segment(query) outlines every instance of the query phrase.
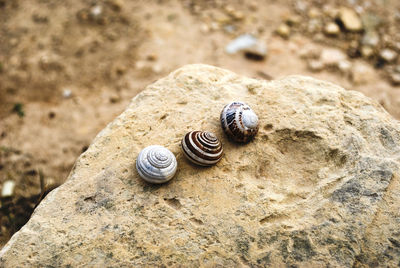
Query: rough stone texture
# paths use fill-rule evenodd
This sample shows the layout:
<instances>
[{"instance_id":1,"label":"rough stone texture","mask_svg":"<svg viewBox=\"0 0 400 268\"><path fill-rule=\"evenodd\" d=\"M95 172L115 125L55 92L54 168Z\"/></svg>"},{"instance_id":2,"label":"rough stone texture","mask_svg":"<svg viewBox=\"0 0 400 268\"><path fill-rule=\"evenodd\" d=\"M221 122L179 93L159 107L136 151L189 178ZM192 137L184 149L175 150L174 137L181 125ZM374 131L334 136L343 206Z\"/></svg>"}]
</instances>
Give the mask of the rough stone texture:
<instances>
[{"instance_id":1,"label":"rough stone texture","mask_svg":"<svg viewBox=\"0 0 400 268\"><path fill-rule=\"evenodd\" d=\"M36 210L30 221L13 237L0 253L1 267L27 266L31 267L86 266L177 266L263 266L282 265L346 267L379 266L400 266L400 260L400 124L379 105L357 92L345 90L333 84L305 77L295 76L269 82L245 78L225 70L204 65L188 65L156 82L134 98L125 112L106 127L96 138L88 150L79 157L66 183L48 195ZM170 183L159 186L150 185L141 180L134 168L135 159L140 149L152 144L163 144L178 156L178 173ZM235 144L227 140L220 127L219 114L224 104L233 100L243 100L253 108L260 118L260 130L254 141L245 145ZM215 167L201 168L190 164L180 152L179 143L185 132L196 129L208 130L217 134L224 144L225 156Z\"/></svg>"}]
</instances>

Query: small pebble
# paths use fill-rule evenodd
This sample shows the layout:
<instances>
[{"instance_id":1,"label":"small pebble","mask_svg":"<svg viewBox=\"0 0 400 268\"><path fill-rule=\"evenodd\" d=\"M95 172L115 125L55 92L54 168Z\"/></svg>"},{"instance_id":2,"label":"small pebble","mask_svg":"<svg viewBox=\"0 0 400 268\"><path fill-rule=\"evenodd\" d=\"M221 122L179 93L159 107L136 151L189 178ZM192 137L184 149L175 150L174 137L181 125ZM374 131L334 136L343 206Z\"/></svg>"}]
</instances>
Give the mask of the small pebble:
<instances>
[{"instance_id":1,"label":"small pebble","mask_svg":"<svg viewBox=\"0 0 400 268\"><path fill-rule=\"evenodd\" d=\"M257 1L250 1L252 2L248 3L248 7L251 11L255 11L258 10L259 4L258 5Z\"/></svg>"},{"instance_id":2,"label":"small pebble","mask_svg":"<svg viewBox=\"0 0 400 268\"><path fill-rule=\"evenodd\" d=\"M365 10L363 9L365 8L359 5L356 5L354 8L355 12L359 14L364 12Z\"/></svg>"},{"instance_id":3,"label":"small pebble","mask_svg":"<svg viewBox=\"0 0 400 268\"><path fill-rule=\"evenodd\" d=\"M298 53L301 58L306 59L312 58L316 59L320 57L321 51L321 49L313 44L311 43L310 43L301 48Z\"/></svg>"},{"instance_id":4,"label":"small pebble","mask_svg":"<svg viewBox=\"0 0 400 268\"><path fill-rule=\"evenodd\" d=\"M312 7L314 8L311 8L308 12L308 17L312 19L319 17L321 14L319 10L319 9Z\"/></svg>"},{"instance_id":5,"label":"small pebble","mask_svg":"<svg viewBox=\"0 0 400 268\"><path fill-rule=\"evenodd\" d=\"M314 59L310 59L308 62L308 66L307 64L309 70L313 72L318 72L322 70L323 70L324 66L323 62L319 60Z\"/></svg>"},{"instance_id":6,"label":"small pebble","mask_svg":"<svg viewBox=\"0 0 400 268\"><path fill-rule=\"evenodd\" d=\"M320 20L318 19L310 19L310 20L307 25L307 31L310 33L315 33L320 32L322 27L321 25L322 25Z\"/></svg>"},{"instance_id":7,"label":"small pebble","mask_svg":"<svg viewBox=\"0 0 400 268\"><path fill-rule=\"evenodd\" d=\"M338 25L337 24L333 22L329 22L324 28L324 30L325 34L335 36L339 34L340 33L340 29Z\"/></svg>"},{"instance_id":8,"label":"small pebble","mask_svg":"<svg viewBox=\"0 0 400 268\"><path fill-rule=\"evenodd\" d=\"M59 71L63 69L65 67L64 66L61 59L58 55L51 53L43 53L40 58L38 63L40 68L44 71Z\"/></svg>"},{"instance_id":9,"label":"small pebble","mask_svg":"<svg viewBox=\"0 0 400 268\"><path fill-rule=\"evenodd\" d=\"M347 60L347 58L346 54L339 49L331 48L326 48L325 50L324 48L321 54L320 59L323 62L324 66L337 67L341 61Z\"/></svg>"},{"instance_id":10,"label":"small pebble","mask_svg":"<svg viewBox=\"0 0 400 268\"><path fill-rule=\"evenodd\" d=\"M216 22L222 25L229 23L231 20L231 18L227 15L224 13L220 12L216 12L214 15L214 18Z\"/></svg>"},{"instance_id":11,"label":"small pebble","mask_svg":"<svg viewBox=\"0 0 400 268\"><path fill-rule=\"evenodd\" d=\"M283 38L286 39L290 36L291 29L290 28L287 24L282 24L276 29L276 33Z\"/></svg>"},{"instance_id":12,"label":"small pebble","mask_svg":"<svg viewBox=\"0 0 400 268\"><path fill-rule=\"evenodd\" d=\"M244 52L245 56L249 59L256 60L262 60L266 57L267 53L267 47L265 43L260 41L255 37L249 34L245 34L238 37L232 41L227 45L225 49L228 54L233 54L240 51L240 52Z\"/></svg>"},{"instance_id":13,"label":"small pebble","mask_svg":"<svg viewBox=\"0 0 400 268\"><path fill-rule=\"evenodd\" d=\"M152 66L152 71L157 74L161 73L163 71L163 67L159 64L156 64Z\"/></svg>"},{"instance_id":14,"label":"small pebble","mask_svg":"<svg viewBox=\"0 0 400 268\"><path fill-rule=\"evenodd\" d=\"M67 99L71 97L72 95L72 91L70 89L66 89L64 90L63 90L62 94L63 98Z\"/></svg>"},{"instance_id":15,"label":"small pebble","mask_svg":"<svg viewBox=\"0 0 400 268\"><path fill-rule=\"evenodd\" d=\"M3 183L1 195L3 197L9 197L13 196L14 192L15 184L15 182L11 180L8 180Z\"/></svg>"},{"instance_id":16,"label":"small pebble","mask_svg":"<svg viewBox=\"0 0 400 268\"><path fill-rule=\"evenodd\" d=\"M375 70L369 65L365 63L361 62L356 62L353 67L352 70L352 82L357 85L366 84L370 81L371 77L373 77Z\"/></svg>"},{"instance_id":17,"label":"small pebble","mask_svg":"<svg viewBox=\"0 0 400 268\"><path fill-rule=\"evenodd\" d=\"M120 11L124 5L124 4L123 0L108 0L108 5L109 3L111 7L116 11Z\"/></svg>"},{"instance_id":18,"label":"small pebble","mask_svg":"<svg viewBox=\"0 0 400 268\"><path fill-rule=\"evenodd\" d=\"M391 73L390 75L390 79L393 85L400 85L400 73Z\"/></svg>"},{"instance_id":19,"label":"small pebble","mask_svg":"<svg viewBox=\"0 0 400 268\"><path fill-rule=\"evenodd\" d=\"M244 18L245 17L243 12L242 11L234 10L236 11L232 12L231 16L236 20L243 20Z\"/></svg>"},{"instance_id":20,"label":"small pebble","mask_svg":"<svg viewBox=\"0 0 400 268\"><path fill-rule=\"evenodd\" d=\"M245 35L240 35L240 36L233 40L225 47L225 51L229 54L233 54L237 52L253 46L257 44L257 40L253 35L247 34L243 34Z\"/></svg>"},{"instance_id":21,"label":"small pebble","mask_svg":"<svg viewBox=\"0 0 400 268\"><path fill-rule=\"evenodd\" d=\"M338 17L339 19L342 23L345 29L349 31L356 32L360 31L364 28L363 27L361 20L357 13L352 9L346 7L342 7L339 11Z\"/></svg>"},{"instance_id":22,"label":"small pebble","mask_svg":"<svg viewBox=\"0 0 400 268\"><path fill-rule=\"evenodd\" d=\"M297 12L302 13L306 11L308 7L308 3L305 1L299 0L294 2L294 7Z\"/></svg>"},{"instance_id":23,"label":"small pebble","mask_svg":"<svg viewBox=\"0 0 400 268\"><path fill-rule=\"evenodd\" d=\"M144 61L138 60L140 61L135 62L135 68L139 70L141 70L145 69L145 68L147 65L145 61Z\"/></svg>"},{"instance_id":24,"label":"small pebble","mask_svg":"<svg viewBox=\"0 0 400 268\"><path fill-rule=\"evenodd\" d=\"M112 93L110 97L109 96L109 101L112 103L116 103L120 101L121 100L120 96L115 93Z\"/></svg>"},{"instance_id":25,"label":"small pebble","mask_svg":"<svg viewBox=\"0 0 400 268\"><path fill-rule=\"evenodd\" d=\"M233 34L236 30L236 26L234 25L229 24L229 25L224 26L225 33L226 32L230 34Z\"/></svg>"},{"instance_id":26,"label":"small pebble","mask_svg":"<svg viewBox=\"0 0 400 268\"><path fill-rule=\"evenodd\" d=\"M298 15L294 15L292 14L288 16L285 20L286 24L288 24L290 26L295 26L300 24L302 20L302 17Z\"/></svg>"},{"instance_id":27,"label":"small pebble","mask_svg":"<svg viewBox=\"0 0 400 268\"><path fill-rule=\"evenodd\" d=\"M349 44L347 45L347 49L346 51L348 56L352 58L356 58L360 56L361 56L359 45L359 42L356 40L351 40Z\"/></svg>"},{"instance_id":28,"label":"small pebble","mask_svg":"<svg viewBox=\"0 0 400 268\"><path fill-rule=\"evenodd\" d=\"M90 15L94 18L100 17L102 13L103 9L101 6L97 5L93 6L90 10Z\"/></svg>"},{"instance_id":29,"label":"small pebble","mask_svg":"<svg viewBox=\"0 0 400 268\"><path fill-rule=\"evenodd\" d=\"M341 72L347 74L351 69L352 65L350 61L347 60L343 60L338 63L338 67Z\"/></svg>"},{"instance_id":30,"label":"small pebble","mask_svg":"<svg viewBox=\"0 0 400 268\"><path fill-rule=\"evenodd\" d=\"M364 34L362 39L361 41L362 45L371 46L371 47L375 47L379 44L380 40L380 38L377 32L375 31L369 31Z\"/></svg>"},{"instance_id":31,"label":"small pebble","mask_svg":"<svg viewBox=\"0 0 400 268\"><path fill-rule=\"evenodd\" d=\"M320 33L316 33L312 38L313 41L317 42L321 42L325 39L324 34Z\"/></svg>"},{"instance_id":32,"label":"small pebble","mask_svg":"<svg viewBox=\"0 0 400 268\"><path fill-rule=\"evenodd\" d=\"M380 53L380 57L387 62L389 62L389 63L394 61L397 57L397 53L394 51L390 49L382 49Z\"/></svg>"},{"instance_id":33,"label":"small pebble","mask_svg":"<svg viewBox=\"0 0 400 268\"><path fill-rule=\"evenodd\" d=\"M361 49L361 55L365 58L370 58L374 53L374 52L373 48L372 48L368 46L362 46Z\"/></svg>"},{"instance_id":34,"label":"small pebble","mask_svg":"<svg viewBox=\"0 0 400 268\"><path fill-rule=\"evenodd\" d=\"M228 14L230 14L234 12L235 10L233 6L228 4L228 5L225 6L224 9Z\"/></svg>"},{"instance_id":35,"label":"small pebble","mask_svg":"<svg viewBox=\"0 0 400 268\"><path fill-rule=\"evenodd\" d=\"M148 61L156 61L158 58L157 54L153 53L151 53L147 55L146 58Z\"/></svg>"},{"instance_id":36,"label":"small pebble","mask_svg":"<svg viewBox=\"0 0 400 268\"><path fill-rule=\"evenodd\" d=\"M266 57L267 53L267 47L265 43L259 42L252 46L245 49L244 50L244 51L246 58L254 60L262 60Z\"/></svg>"}]
</instances>

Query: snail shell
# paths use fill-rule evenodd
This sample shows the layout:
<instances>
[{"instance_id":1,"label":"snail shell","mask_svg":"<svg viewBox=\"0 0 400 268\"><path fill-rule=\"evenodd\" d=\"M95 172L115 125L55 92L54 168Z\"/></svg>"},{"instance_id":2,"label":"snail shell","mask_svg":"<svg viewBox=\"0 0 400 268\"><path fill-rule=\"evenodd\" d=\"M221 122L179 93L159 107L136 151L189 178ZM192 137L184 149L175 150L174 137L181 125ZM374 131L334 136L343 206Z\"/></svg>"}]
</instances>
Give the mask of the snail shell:
<instances>
[{"instance_id":1,"label":"snail shell","mask_svg":"<svg viewBox=\"0 0 400 268\"><path fill-rule=\"evenodd\" d=\"M223 151L222 144L214 134L209 132L197 131L191 131L186 134L182 140L181 144L183 152L188 159L192 162L198 165L205 166L210 166L216 163L221 159Z\"/></svg>"},{"instance_id":2,"label":"snail shell","mask_svg":"<svg viewBox=\"0 0 400 268\"><path fill-rule=\"evenodd\" d=\"M257 134L258 130L258 117L250 107L246 104L242 102L237 101L229 104L224 107L221 113L220 119L222 128L227 135L232 139L237 142L248 142Z\"/></svg>"},{"instance_id":3,"label":"snail shell","mask_svg":"<svg viewBox=\"0 0 400 268\"><path fill-rule=\"evenodd\" d=\"M177 168L177 162L175 157L173 153L164 147L157 145L153 145L145 148L140 152L137 158L136 163L136 167L139 174L143 179L149 182L158 184L166 182L170 180L175 175Z\"/></svg>"}]
</instances>

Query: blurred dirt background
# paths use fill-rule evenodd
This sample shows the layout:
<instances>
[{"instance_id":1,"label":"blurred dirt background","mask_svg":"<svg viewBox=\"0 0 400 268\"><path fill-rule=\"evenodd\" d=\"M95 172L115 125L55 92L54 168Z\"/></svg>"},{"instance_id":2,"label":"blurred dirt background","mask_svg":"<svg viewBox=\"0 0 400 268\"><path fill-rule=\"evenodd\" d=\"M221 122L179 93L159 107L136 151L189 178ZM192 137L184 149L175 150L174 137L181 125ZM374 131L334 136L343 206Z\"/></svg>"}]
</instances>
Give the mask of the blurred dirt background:
<instances>
[{"instance_id":1,"label":"blurred dirt background","mask_svg":"<svg viewBox=\"0 0 400 268\"><path fill-rule=\"evenodd\" d=\"M359 1L355 0L337 1L308 0L222 1L201 1L187 0L167 1L91 0L85 1L29 0L0 0L0 186L2 190L0 204L0 247L28 220L34 208L46 193L64 181L78 156L85 151L94 137L106 124L123 111L131 99L147 85L182 65L192 63L205 63L229 69L237 73L260 79L275 79L294 74L308 75L333 82L348 89L360 91L381 103L394 118L400 119L400 2L396 0ZM235 53L227 53L228 44L235 48ZM249 37L252 44L239 43Z\"/></svg>"}]
</instances>

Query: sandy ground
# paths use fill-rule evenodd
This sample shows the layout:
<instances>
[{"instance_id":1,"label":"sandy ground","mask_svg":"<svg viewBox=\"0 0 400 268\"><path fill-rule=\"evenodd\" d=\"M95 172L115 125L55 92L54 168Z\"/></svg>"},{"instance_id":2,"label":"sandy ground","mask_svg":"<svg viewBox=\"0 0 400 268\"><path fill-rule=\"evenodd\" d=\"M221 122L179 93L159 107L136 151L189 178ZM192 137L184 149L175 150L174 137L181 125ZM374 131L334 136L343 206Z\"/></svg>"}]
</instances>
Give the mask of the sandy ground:
<instances>
[{"instance_id":1,"label":"sandy ground","mask_svg":"<svg viewBox=\"0 0 400 268\"><path fill-rule=\"evenodd\" d=\"M310 47L314 51L330 47L330 38L318 43L312 35L294 31L287 40L274 32L286 17L294 13L294 1L195 1L130 1L126 0L94 1L49 1L45 0L25 1L0 0L0 184L11 179L16 185L13 197L1 199L1 215L0 245L6 242L12 233L24 223L45 190L65 181L76 158L85 150L97 133L126 107L130 100L147 85L184 64L205 63L229 69L240 74L261 79L278 79L287 75L300 74L330 81L349 89L359 91L381 103L395 118L400 119L400 88L393 85L386 79L384 70L378 69L360 57L349 59L353 66L361 66L362 72L355 75L325 68L318 72L310 72L303 51ZM249 60L240 53L232 55L225 53L225 46L233 39L243 33L251 33L268 46L267 57L261 61ZM399 8L397 1L378 1L377 10L391 17ZM328 1L333 5L351 5L350 1ZM314 1L304 1L316 5ZM332 46L337 46L332 38Z\"/></svg>"}]
</instances>

